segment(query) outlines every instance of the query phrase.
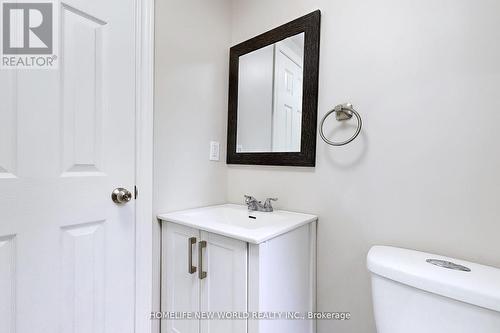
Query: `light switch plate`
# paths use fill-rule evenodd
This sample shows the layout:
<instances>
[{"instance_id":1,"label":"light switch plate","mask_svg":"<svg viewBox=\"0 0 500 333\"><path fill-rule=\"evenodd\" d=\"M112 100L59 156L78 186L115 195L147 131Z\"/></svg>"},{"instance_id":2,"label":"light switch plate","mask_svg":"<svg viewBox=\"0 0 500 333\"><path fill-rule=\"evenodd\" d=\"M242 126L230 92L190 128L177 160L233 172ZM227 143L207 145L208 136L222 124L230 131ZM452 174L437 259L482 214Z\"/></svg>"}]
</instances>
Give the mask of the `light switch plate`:
<instances>
[{"instance_id":1,"label":"light switch plate","mask_svg":"<svg viewBox=\"0 0 500 333\"><path fill-rule=\"evenodd\" d=\"M220 143L215 141L211 141L210 144L210 151L209 160L212 161L219 161L220 159Z\"/></svg>"}]
</instances>

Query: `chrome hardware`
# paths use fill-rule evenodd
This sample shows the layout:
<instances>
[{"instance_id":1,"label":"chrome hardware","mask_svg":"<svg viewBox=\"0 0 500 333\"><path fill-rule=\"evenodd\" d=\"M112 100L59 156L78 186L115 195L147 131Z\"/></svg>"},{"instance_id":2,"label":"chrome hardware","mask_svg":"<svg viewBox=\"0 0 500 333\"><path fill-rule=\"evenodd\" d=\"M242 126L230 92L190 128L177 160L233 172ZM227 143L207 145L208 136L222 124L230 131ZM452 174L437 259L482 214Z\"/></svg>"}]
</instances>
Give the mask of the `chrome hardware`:
<instances>
[{"instance_id":1,"label":"chrome hardware","mask_svg":"<svg viewBox=\"0 0 500 333\"><path fill-rule=\"evenodd\" d=\"M347 144L351 142L358 136L361 131L362 127L362 120L360 114L354 110L353 105L348 103L338 105L332 110L325 114L321 121L320 126L320 135L323 140L328 144L334 146L342 146ZM351 119L353 115L357 118L358 124L356 131L352 137L342 142L334 142L327 139L323 131L324 123L327 118L335 111L336 121L343 121Z\"/></svg>"},{"instance_id":2,"label":"chrome hardware","mask_svg":"<svg viewBox=\"0 0 500 333\"><path fill-rule=\"evenodd\" d=\"M199 263L199 279L201 280L206 278L207 276L207 272L205 271L203 271L203 249L207 247L207 242L205 241L201 241L200 240L198 249Z\"/></svg>"},{"instance_id":3,"label":"chrome hardware","mask_svg":"<svg viewBox=\"0 0 500 333\"><path fill-rule=\"evenodd\" d=\"M431 259L427 259L426 262L434 265L440 267L453 270L468 272L471 272L471 269L465 266L461 265L451 262L443 260Z\"/></svg>"},{"instance_id":4,"label":"chrome hardware","mask_svg":"<svg viewBox=\"0 0 500 333\"><path fill-rule=\"evenodd\" d=\"M254 196L245 195L245 203L247 206L249 211L250 211L273 212L272 201L276 201L279 199L275 198L268 198L266 199L264 204L253 197Z\"/></svg>"},{"instance_id":5,"label":"chrome hardware","mask_svg":"<svg viewBox=\"0 0 500 333\"><path fill-rule=\"evenodd\" d=\"M353 108L352 104L348 103L341 105L337 105L334 110L336 114L336 120L338 121L342 121L351 119L353 115L353 112L351 111Z\"/></svg>"},{"instance_id":6,"label":"chrome hardware","mask_svg":"<svg viewBox=\"0 0 500 333\"><path fill-rule=\"evenodd\" d=\"M197 270L198 269L194 266L193 265L193 245L197 244L196 243L196 237L192 237L188 239L188 273L190 274L194 274Z\"/></svg>"},{"instance_id":7,"label":"chrome hardware","mask_svg":"<svg viewBox=\"0 0 500 333\"><path fill-rule=\"evenodd\" d=\"M112 193L111 197L114 203L119 204L119 205L127 203L132 199L132 193L126 189L122 188L116 188Z\"/></svg>"},{"instance_id":8,"label":"chrome hardware","mask_svg":"<svg viewBox=\"0 0 500 333\"><path fill-rule=\"evenodd\" d=\"M268 198L265 200L264 207L264 211L268 212L272 212L274 210L272 206L272 201L278 201L278 198Z\"/></svg>"},{"instance_id":9,"label":"chrome hardware","mask_svg":"<svg viewBox=\"0 0 500 333\"><path fill-rule=\"evenodd\" d=\"M258 209L258 200L251 196L245 195L245 203L247 206L249 211L257 211Z\"/></svg>"}]
</instances>

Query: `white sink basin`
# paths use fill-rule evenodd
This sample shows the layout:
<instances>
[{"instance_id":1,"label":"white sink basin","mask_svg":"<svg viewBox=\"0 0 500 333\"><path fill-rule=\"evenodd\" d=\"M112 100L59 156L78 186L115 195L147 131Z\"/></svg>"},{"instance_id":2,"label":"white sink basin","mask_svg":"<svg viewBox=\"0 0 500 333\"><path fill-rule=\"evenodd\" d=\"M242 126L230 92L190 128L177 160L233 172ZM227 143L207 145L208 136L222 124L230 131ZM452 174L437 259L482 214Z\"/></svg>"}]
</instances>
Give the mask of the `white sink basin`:
<instances>
[{"instance_id":1,"label":"white sink basin","mask_svg":"<svg viewBox=\"0 0 500 333\"><path fill-rule=\"evenodd\" d=\"M265 212L249 212L246 206L227 204L226 205L212 206L207 207L174 212L158 215L158 218L163 221L168 221L237 239L254 244L258 244L278 236L306 224L313 222L317 220L317 216L306 214L283 211L277 210L271 213Z\"/></svg>"}]
</instances>

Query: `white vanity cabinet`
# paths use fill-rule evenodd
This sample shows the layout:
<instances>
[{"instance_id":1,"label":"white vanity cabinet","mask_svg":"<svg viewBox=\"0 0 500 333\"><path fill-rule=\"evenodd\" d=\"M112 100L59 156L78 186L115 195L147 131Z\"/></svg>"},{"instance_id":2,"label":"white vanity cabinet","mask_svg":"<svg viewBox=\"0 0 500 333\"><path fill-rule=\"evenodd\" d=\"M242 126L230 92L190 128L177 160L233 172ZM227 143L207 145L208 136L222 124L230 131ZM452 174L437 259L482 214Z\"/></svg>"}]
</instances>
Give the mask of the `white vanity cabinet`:
<instances>
[{"instance_id":1,"label":"white vanity cabinet","mask_svg":"<svg viewBox=\"0 0 500 333\"><path fill-rule=\"evenodd\" d=\"M173 223L167 222L162 225L163 241L163 250L162 311L171 312L189 312L194 314L198 312L236 311L243 312L247 311L247 246L245 242L210 233ZM213 320L201 321L191 320L172 320L166 321L166 327L163 332L193 333L200 332L227 332L242 333L246 332L246 325L245 321Z\"/></svg>"},{"instance_id":2,"label":"white vanity cabinet","mask_svg":"<svg viewBox=\"0 0 500 333\"><path fill-rule=\"evenodd\" d=\"M271 213L248 212L246 207L234 205L222 205L160 215L162 222L162 311L182 316L183 312L192 315L191 319L162 320L162 333L315 333L315 321L296 318L315 310L316 294L316 216L279 211ZM279 315L293 317L295 320L277 319ZM219 316L228 316L229 312L235 318L220 320ZM199 318L195 316L214 316L210 319Z\"/></svg>"}]
</instances>

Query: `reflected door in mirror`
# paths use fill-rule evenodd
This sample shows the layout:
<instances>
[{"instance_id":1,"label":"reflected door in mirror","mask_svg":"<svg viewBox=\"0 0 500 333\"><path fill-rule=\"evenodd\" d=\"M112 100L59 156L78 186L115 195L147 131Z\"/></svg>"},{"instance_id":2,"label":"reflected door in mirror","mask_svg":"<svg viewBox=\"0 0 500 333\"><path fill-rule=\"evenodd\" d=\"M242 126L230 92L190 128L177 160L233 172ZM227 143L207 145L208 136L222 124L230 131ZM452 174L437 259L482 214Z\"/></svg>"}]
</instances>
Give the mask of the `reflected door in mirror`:
<instances>
[{"instance_id":1,"label":"reflected door in mirror","mask_svg":"<svg viewBox=\"0 0 500 333\"><path fill-rule=\"evenodd\" d=\"M301 142L302 106L304 46L304 32L295 36L291 37L241 56L239 60L239 65L237 141L237 152L300 152Z\"/></svg>"}]
</instances>

